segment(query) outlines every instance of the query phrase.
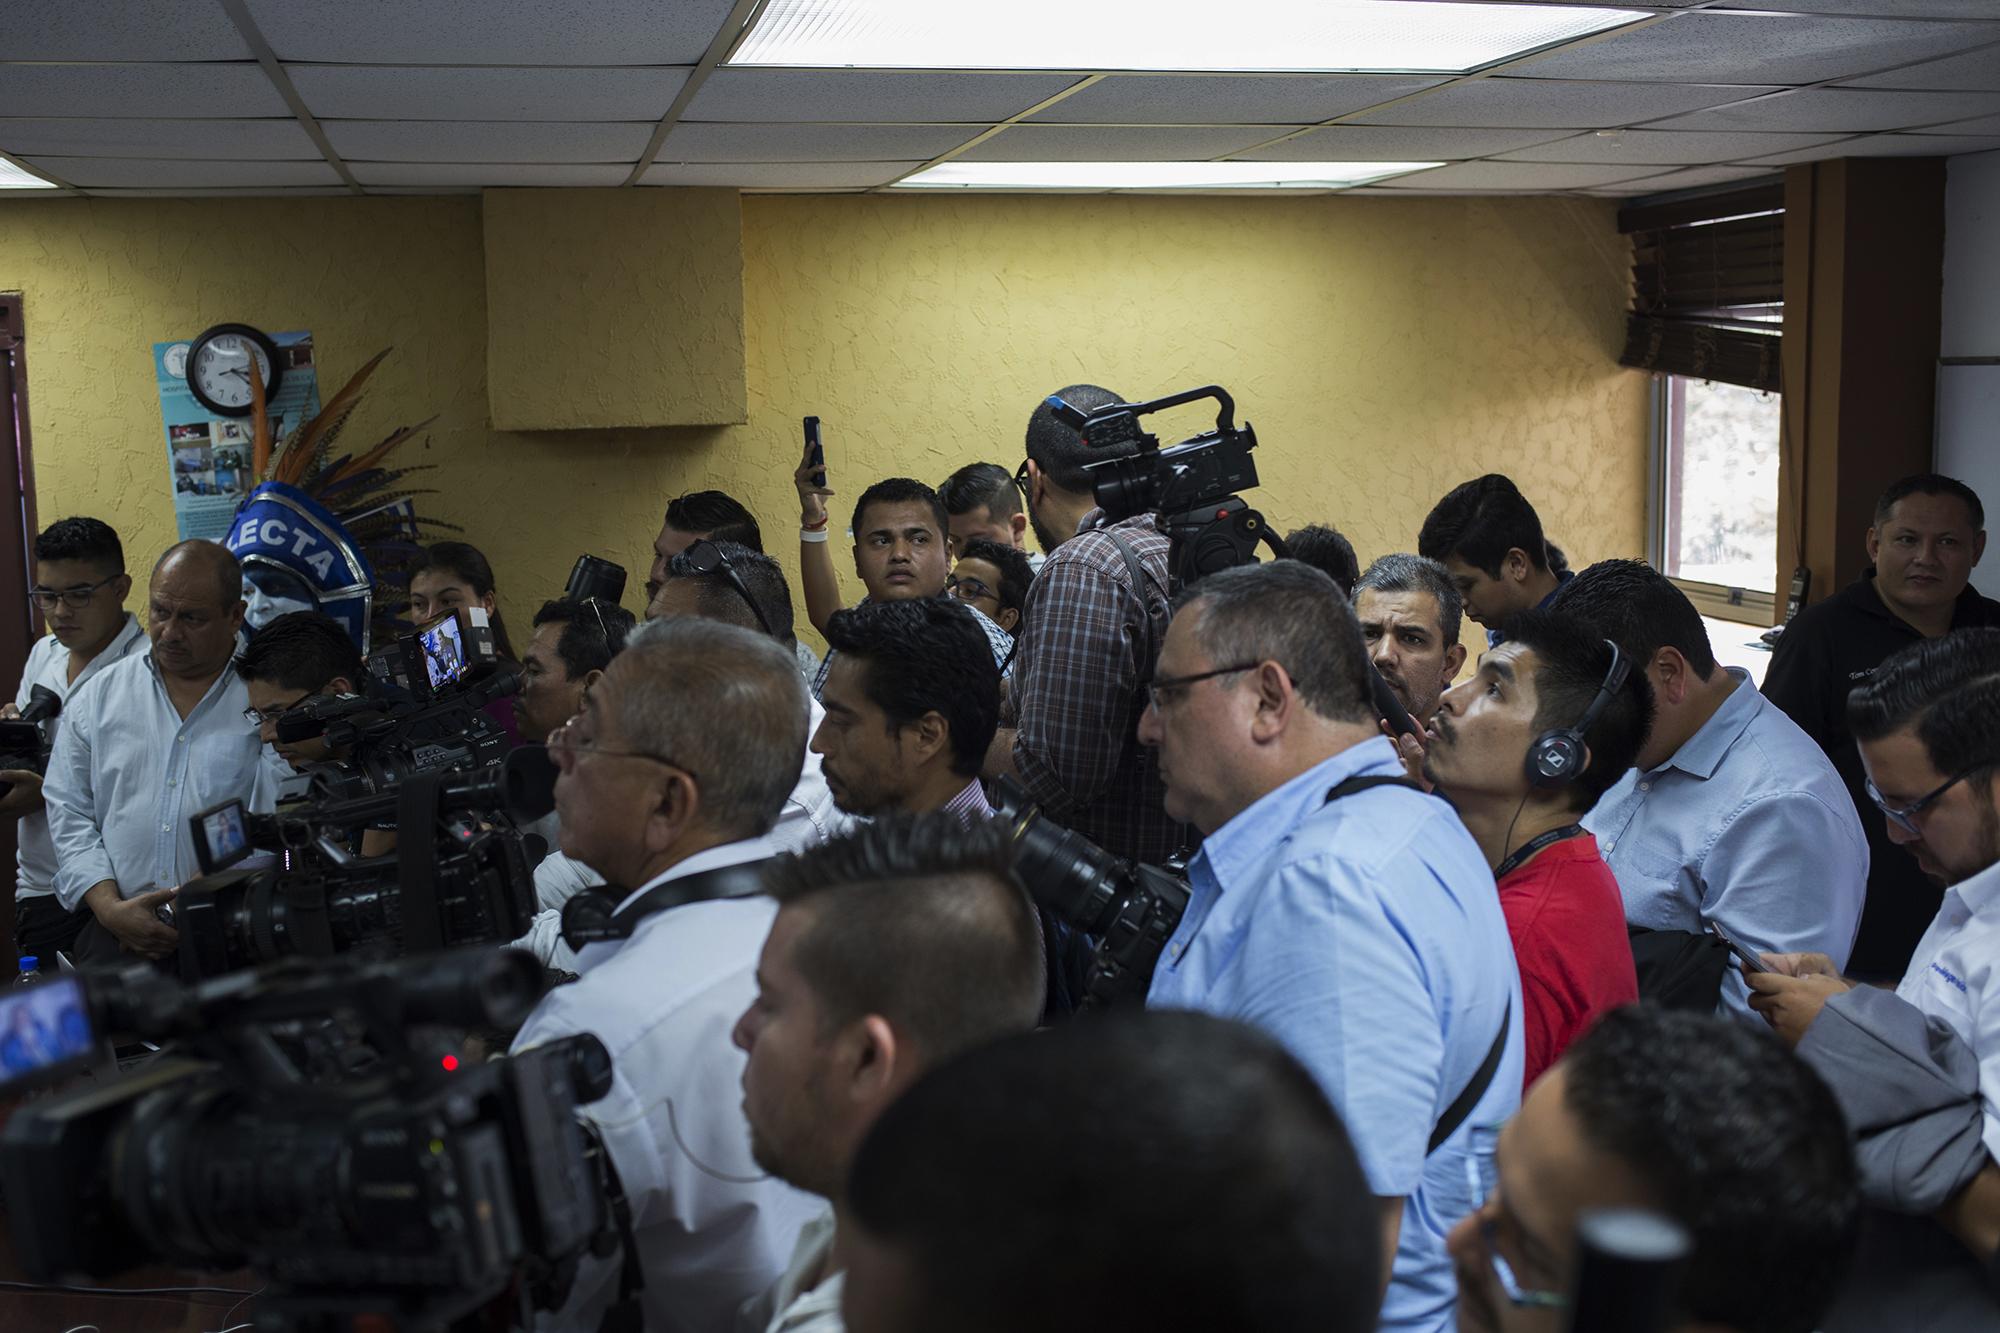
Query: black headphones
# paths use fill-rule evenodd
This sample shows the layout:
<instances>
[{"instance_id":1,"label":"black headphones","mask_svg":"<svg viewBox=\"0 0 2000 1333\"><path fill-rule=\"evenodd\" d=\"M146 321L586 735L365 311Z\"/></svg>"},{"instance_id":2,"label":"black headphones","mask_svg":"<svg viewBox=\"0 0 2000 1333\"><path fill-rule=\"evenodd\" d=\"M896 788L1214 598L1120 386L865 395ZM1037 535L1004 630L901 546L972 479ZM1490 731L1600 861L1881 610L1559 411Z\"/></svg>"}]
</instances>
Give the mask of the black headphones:
<instances>
[{"instance_id":1,"label":"black headphones","mask_svg":"<svg viewBox=\"0 0 2000 1333\"><path fill-rule=\"evenodd\" d=\"M1527 753L1526 766L1532 787L1542 789L1560 788L1573 781L1586 765L1588 755L1584 735L1627 680L1630 664L1614 641L1604 640L1612 652L1611 664L1593 700L1580 719L1571 726L1544 732L1535 739Z\"/></svg>"}]
</instances>

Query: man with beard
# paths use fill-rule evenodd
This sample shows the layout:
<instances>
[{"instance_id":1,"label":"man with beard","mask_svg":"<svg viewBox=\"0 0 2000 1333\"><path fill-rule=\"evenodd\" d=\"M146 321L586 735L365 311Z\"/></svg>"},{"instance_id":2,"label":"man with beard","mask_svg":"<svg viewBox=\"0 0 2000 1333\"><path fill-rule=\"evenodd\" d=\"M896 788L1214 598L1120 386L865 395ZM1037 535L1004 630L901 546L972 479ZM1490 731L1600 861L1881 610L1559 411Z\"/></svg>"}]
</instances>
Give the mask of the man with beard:
<instances>
[{"instance_id":1,"label":"man with beard","mask_svg":"<svg viewBox=\"0 0 2000 1333\"><path fill-rule=\"evenodd\" d=\"M1437 711L1439 700L1464 666L1467 651L1459 641L1462 602L1449 572L1437 561L1398 552L1375 560L1355 583L1353 603L1372 662L1389 687L1413 719L1423 726Z\"/></svg>"},{"instance_id":2,"label":"man with beard","mask_svg":"<svg viewBox=\"0 0 2000 1333\"><path fill-rule=\"evenodd\" d=\"M1043 999L1039 935L1030 901L1012 870L1012 851L1000 829L988 821L969 826L942 811L919 819L873 822L801 856L784 858L767 878L779 908L757 965L757 996L735 1025L733 1040L748 1055L741 1080L754 1157L771 1175L827 1200L830 1209L804 1227L788 1269L773 1288L745 1306L738 1328L785 1333L838 1333L845 1263L846 1183L854 1151L878 1115L926 1070L996 1038L1033 1029Z\"/></svg>"}]
</instances>

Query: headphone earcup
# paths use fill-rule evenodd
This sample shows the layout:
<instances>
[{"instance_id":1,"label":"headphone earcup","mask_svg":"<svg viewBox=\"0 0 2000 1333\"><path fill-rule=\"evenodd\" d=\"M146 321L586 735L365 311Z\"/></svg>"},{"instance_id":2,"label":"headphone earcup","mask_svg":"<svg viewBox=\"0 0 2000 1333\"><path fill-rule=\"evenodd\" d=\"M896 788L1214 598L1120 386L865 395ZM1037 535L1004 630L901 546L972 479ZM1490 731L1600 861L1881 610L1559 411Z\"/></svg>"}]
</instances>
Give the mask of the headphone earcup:
<instances>
[{"instance_id":1,"label":"headphone earcup","mask_svg":"<svg viewBox=\"0 0 2000 1333\"><path fill-rule=\"evenodd\" d=\"M1566 785L1580 772L1585 762L1586 749L1582 734L1573 728L1544 733L1536 739L1529 753L1528 772L1532 785L1539 788L1554 788Z\"/></svg>"}]
</instances>

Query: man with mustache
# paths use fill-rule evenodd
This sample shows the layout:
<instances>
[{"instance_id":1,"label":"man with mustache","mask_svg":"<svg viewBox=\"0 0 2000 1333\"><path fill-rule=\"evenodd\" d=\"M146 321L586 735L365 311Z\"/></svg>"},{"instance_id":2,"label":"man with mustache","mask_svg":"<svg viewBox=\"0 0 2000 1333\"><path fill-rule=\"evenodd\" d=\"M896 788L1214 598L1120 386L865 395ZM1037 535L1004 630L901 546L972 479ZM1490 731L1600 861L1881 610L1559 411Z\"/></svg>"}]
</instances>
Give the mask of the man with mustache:
<instances>
[{"instance_id":1,"label":"man with mustache","mask_svg":"<svg viewBox=\"0 0 2000 1333\"><path fill-rule=\"evenodd\" d=\"M1413 719L1423 723L1436 714L1441 696L1456 678L1468 655L1459 640L1462 603L1449 571L1437 561L1398 552L1378 558L1356 582L1352 600L1373 665Z\"/></svg>"}]
</instances>

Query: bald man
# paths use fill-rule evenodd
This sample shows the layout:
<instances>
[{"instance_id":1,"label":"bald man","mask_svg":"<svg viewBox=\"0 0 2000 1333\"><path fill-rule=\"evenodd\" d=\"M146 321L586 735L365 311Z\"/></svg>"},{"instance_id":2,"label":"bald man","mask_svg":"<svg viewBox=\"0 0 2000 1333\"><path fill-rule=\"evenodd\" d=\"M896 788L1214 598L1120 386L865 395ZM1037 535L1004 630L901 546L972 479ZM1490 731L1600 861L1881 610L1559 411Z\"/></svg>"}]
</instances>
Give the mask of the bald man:
<instances>
[{"instance_id":1,"label":"bald man","mask_svg":"<svg viewBox=\"0 0 2000 1333\"><path fill-rule=\"evenodd\" d=\"M235 557L218 543L188 540L169 549L152 569L146 615L151 648L107 667L70 697L48 768L44 792L57 861L55 892L65 910L88 906L92 916L77 938L76 961L114 963L136 956L160 961L173 953L179 936L160 909L171 904L177 887L199 874L189 827L190 815L230 799L241 799L253 809L270 810L276 787L264 764L258 728L244 718L249 701L245 684L230 668L245 614L241 569Z\"/></svg>"}]
</instances>

